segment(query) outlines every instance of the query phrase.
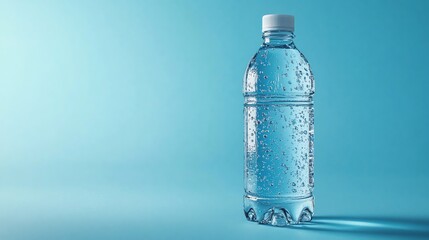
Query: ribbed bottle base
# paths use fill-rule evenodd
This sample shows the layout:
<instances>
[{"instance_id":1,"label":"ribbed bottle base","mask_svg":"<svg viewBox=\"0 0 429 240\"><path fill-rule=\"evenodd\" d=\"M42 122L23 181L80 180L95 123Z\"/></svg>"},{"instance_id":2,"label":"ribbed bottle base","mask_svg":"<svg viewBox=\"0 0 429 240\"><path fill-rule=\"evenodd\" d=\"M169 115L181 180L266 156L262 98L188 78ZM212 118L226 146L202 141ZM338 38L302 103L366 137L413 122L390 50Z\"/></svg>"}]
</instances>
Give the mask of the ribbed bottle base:
<instances>
[{"instance_id":1,"label":"ribbed bottle base","mask_svg":"<svg viewBox=\"0 0 429 240\"><path fill-rule=\"evenodd\" d=\"M244 212L246 217L249 221L258 222L258 223L276 226L285 226L294 224L298 224L302 222L311 222L314 211L314 197L312 196L298 199L284 198L261 198L245 195L244 198Z\"/></svg>"}]
</instances>

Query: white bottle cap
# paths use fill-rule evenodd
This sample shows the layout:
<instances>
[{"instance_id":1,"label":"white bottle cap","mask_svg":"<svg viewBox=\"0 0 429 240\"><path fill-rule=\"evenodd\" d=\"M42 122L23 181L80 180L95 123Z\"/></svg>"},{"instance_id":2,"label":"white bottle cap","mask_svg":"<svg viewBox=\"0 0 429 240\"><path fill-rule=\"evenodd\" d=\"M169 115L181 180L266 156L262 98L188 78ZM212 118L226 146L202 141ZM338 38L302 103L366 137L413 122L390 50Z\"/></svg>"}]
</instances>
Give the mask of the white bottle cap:
<instances>
[{"instance_id":1,"label":"white bottle cap","mask_svg":"<svg viewBox=\"0 0 429 240\"><path fill-rule=\"evenodd\" d=\"M262 32L273 30L281 30L294 32L294 16L290 15L276 14L267 14L269 15L264 15L262 18Z\"/></svg>"}]
</instances>

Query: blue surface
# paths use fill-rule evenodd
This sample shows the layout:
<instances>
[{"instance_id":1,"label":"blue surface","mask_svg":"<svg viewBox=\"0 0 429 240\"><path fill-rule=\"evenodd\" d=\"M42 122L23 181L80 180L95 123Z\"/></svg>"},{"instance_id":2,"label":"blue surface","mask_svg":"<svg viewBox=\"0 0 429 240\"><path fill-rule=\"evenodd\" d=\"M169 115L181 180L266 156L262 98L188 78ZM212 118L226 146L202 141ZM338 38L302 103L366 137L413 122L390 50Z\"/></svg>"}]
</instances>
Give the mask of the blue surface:
<instances>
[{"instance_id":1,"label":"blue surface","mask_svg":"<svg viewBox=\"0 0 429 240\"><path fill-rule=\"evenodd\" d=\"M0 239L268 239L354 239L429 238L429 229L427 136L429 132L428 76L429 1L283 1L223 1L0 1ZM295 228L278 228L262 226L245 221L242 211L243 178L243 154L242 79L246 65L261 43L260 32L261 16L267 13L288 13L296 16L296 43L310 61L316 80L315 111L315 175L316 217L312 225Z\"/></svg>"}]
</instances>

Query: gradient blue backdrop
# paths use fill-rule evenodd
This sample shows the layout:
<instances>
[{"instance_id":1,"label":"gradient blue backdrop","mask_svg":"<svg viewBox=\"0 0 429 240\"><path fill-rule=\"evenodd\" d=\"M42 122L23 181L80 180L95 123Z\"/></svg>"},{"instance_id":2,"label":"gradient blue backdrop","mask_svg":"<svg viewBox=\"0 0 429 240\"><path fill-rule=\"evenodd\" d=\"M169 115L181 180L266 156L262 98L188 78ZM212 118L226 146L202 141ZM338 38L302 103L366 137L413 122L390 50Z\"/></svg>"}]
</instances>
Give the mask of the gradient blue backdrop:
<instances>
[{"instance_id":1,"label":"gradient blue backdrop","mask_svg":"<svg viewBox=\"0 0 429 240\"><path fill-rule=\"evenodd\" d=\"M185 1L148 0L144 1L0 1L0 239L300 239L362 239L402 237L427 237L429 228L428 183L429 160L427 155L429 127L428 87L429 47L429 1L382 0L272 1ZM246 65L261 43L261 16L268 13L288 13L296 16L296 43L310 61L316 79L315 118L316 149L315 168L316 221L333 221L304 229L266 227L246 222L242 212L243 123L242 110L242 78Z\"/></svg>"}]
</instances>

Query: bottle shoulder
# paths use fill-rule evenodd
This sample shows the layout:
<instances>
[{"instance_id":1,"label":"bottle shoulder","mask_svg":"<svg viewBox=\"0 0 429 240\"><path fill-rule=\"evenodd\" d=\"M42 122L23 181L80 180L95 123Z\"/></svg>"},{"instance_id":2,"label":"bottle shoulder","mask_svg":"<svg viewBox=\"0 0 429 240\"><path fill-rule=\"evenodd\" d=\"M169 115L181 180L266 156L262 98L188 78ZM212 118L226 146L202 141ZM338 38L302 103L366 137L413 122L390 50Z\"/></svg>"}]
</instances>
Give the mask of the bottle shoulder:
<instances>
[{"instance_id":1,"label":"bottle shoulder","mask_svg":"<svg viewBox=\"0 0 429 240\"><path fill-rule=\"evenodd\" d=\"M303 54L293 45L274 46L262 45L254 55L250 61L246 69L243 82L243 94L248 95L312 95L314 92L314 77L309 63Z\"/></svg>"}]
</instances>

